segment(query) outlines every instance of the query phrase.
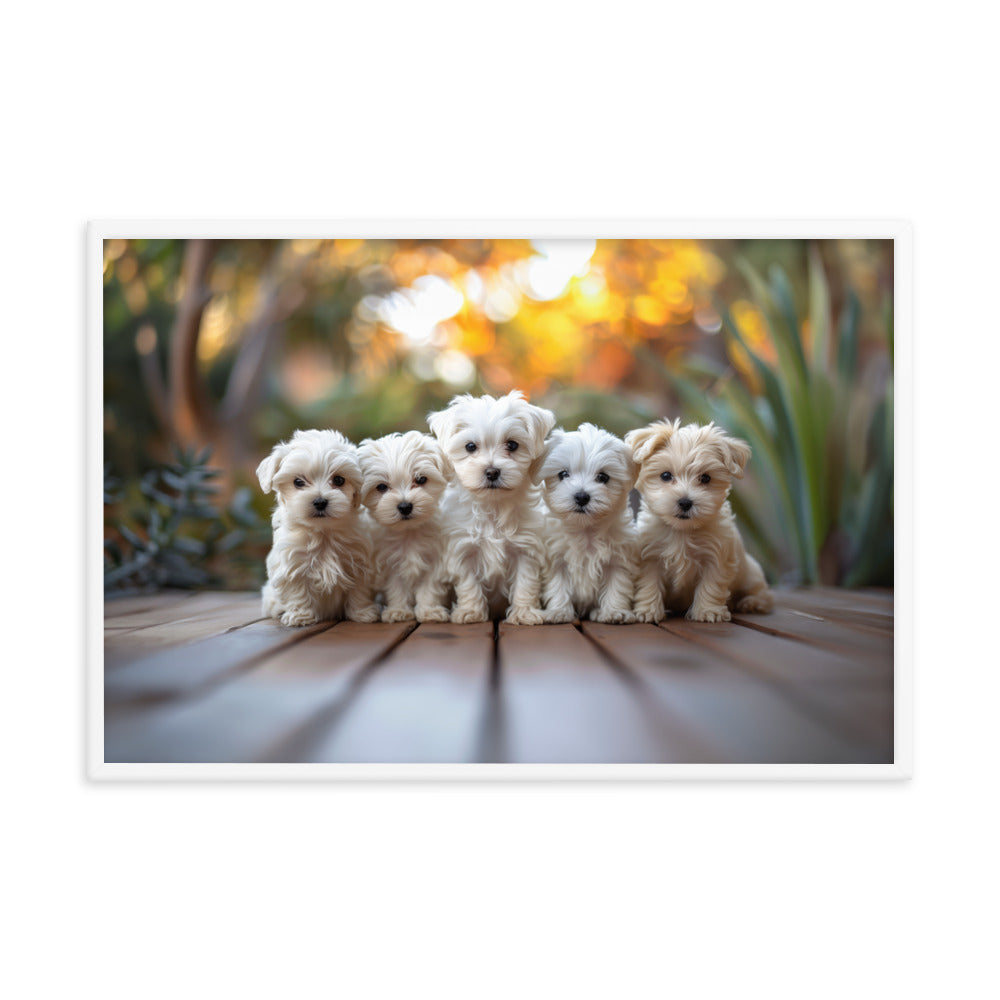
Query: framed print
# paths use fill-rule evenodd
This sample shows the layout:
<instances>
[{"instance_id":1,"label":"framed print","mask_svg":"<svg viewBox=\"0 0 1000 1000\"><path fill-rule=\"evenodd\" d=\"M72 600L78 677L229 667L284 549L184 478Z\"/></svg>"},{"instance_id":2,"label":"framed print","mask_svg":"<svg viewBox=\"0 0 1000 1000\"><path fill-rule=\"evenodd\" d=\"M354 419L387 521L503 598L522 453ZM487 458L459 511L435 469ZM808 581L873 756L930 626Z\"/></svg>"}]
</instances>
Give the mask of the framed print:
<instances>
[{"instance_id":1,"label":"framed print","mask_svg":"<svg viewBox=\"0 0 1000 1000\"><path fill-rule=\"evenodd\" d=\"M385 221L307 222L93 222L89 228L88 773L97 780L468 778L480 779L908 778L911 766L911 234L898 222Z\"/></svg>"}]
</instances>

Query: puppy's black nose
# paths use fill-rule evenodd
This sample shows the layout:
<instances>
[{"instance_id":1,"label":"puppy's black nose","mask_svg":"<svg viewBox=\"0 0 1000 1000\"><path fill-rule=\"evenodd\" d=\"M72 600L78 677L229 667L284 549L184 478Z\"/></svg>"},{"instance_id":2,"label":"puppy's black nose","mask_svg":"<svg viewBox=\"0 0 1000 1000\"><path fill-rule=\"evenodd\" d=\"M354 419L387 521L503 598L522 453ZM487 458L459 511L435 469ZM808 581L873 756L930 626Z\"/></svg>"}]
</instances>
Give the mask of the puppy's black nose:
<instances>
[{"instance_id":1,"label":"puppy's black nose","mask_svg":"<svg viewBox=\"0 0 1000 1000\"><path fill-rule=\"evenodd\" d=\"M687 512L693 506L693 502L689 497L685 497L678 500L678 505L682 511Z\"/></svg>"},{"instance_id":2,"label":"puppy's black nose","mask_svg":"<svg viewBox=\"0 0 1000 1000\"><path fill-rule=\"evenodd\" d=\"M410 502L402 502L397 505L397 508L401 515L405 517L411 514L413 509L413 504Z\"/></svg>"},{"instance_id":3,"label":"puppy's black nose","mask_svg":"<svg viewBox=\"0 0 1000 1000\"><path fill-rule=\"evenodd\" d=\"M581 508L586 506L590 501L591 498L589 494L584 491L579 491L574 496L575 501Z\"/></svg>"},{"instance_id":4,"label":"puppy's black nose","mask_svg":"<svg viewBox=\"0 0 1000 1000\"><path fill-rule=\"evenodd\" d=\"M328 505L328 500L322 497L318 497L313 500L313 506L317 511L321 511L325 510Z\"/></svg>"},{"instance_id":5,"label":"puppy's black nose","mask_svg":"<svg viewBox=\"0 0 1000 1000\"><path fill-rule=\"evenodd\" d=\"M501 474L500 470L495 467L490 467L485 470L485 476L489 482L493 482L497 481Z\"/></svg>"}]
</instances>

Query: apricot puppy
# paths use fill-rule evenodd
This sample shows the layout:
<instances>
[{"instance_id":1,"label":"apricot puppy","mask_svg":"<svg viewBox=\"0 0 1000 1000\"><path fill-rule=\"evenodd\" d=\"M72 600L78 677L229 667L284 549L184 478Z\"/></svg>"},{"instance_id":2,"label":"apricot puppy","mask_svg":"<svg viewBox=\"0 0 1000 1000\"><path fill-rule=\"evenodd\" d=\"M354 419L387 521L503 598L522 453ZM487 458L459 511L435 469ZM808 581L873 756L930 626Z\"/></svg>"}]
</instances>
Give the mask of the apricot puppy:
<instances>
[{"instance_id":1,"label":"apricot puppy","mask_svg":"<svg viewBox=\"0 0 1000 1000\"><path fill-rule=\"evenodd\" d=\"M730 621L732 609L741 612L769 612L774 602L759 563L745 551L728 499L733 480L742 478L751 454L749 444L730 437L714 423L681 425L680 420L658 421L628 433L624 439L640 469L636 486L644 500L637 525L640 562L634 609L639 621L658 622L669 612L681 613L694 622Z\"/></svg>"}]
</instances>

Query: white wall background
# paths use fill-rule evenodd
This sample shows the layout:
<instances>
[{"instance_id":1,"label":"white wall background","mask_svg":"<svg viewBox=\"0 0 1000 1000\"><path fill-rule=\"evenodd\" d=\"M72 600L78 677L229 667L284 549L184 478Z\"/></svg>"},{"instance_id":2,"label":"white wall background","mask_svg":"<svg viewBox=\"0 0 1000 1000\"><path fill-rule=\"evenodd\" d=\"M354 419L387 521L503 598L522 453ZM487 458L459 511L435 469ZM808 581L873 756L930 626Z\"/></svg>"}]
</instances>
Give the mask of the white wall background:
<instances>
[{"instance_id":1,"label":"white wall background","mask_svg":"<svg viewBox=\"0 0 1000 1000\"><path fill-rule=\"evenodd\" d=\"M396 3L340 5L178 2L148 6L110 0L100 5L20 5L5 14L3 59L3 340L5 659L0 745L5 795L0 903L7 925L0 982L12 997L200 997L767 997L975 996L997 981L986 947L995 944L997 667L994 509L998 275L995 116L998 71L984 5L958 0L946 7L847 0L817 8L792 2L685 4ZM87 218L304 218L339 217L904 218L914 223L915 281L916 776L907 785L680 785L601 787L90 786L82 778L82 589L84 225Z\"/></svg>"}]
</instances>

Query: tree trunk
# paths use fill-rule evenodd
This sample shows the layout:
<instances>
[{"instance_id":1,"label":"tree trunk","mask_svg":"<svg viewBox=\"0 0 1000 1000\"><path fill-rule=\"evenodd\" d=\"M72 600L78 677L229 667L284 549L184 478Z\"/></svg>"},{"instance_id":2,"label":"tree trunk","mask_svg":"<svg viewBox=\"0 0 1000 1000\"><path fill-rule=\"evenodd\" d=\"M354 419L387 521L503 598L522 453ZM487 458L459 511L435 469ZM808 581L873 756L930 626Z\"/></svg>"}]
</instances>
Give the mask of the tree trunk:
<instances>
[{"instance_id":1,"label":"tree trunk","mask_svg":"<svg viewBox=\"0 0 1000 1000\"><path fill-rule=\"evenodd\" d=\"M217 248L214 240L189 240L185 247L181 273L183 292L170 338L170 410L172 435L176 443L186 446L197 446L212 436L215 421L207 394L198 370L197 347L203 313L211 297L207 282L207 275Z\"/></svg>"}]
</instances>

